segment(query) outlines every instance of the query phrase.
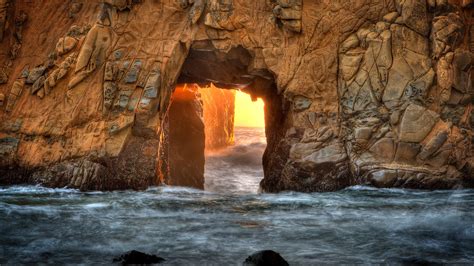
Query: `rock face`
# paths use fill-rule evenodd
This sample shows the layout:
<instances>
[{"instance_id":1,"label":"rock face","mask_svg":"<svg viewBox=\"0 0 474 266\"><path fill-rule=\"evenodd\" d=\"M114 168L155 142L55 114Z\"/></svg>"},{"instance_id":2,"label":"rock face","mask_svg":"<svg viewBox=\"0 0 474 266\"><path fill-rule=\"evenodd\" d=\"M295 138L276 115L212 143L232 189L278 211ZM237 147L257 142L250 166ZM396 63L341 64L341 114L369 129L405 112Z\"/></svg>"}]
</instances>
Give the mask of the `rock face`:
<instances>
[{"instance_id":1,"label":"rock face","mask_svg":"<svg viewBox=\"0 0 474 266\"><path fill-rule=\"evenodd\" d=\"M169 175L164 183L171 185L192 187L204 189L204 169L205 159L204 155L205 143L205 133L203 117L203 107L199 97L198 89L185 86L176 88L171 98L171 104L166 118L169 127L167 139L168 139L168 152L169 156L167 158L169 166Z\"/></svg>"},{"instance_id":2,"label":"rock face","mask_svg":"<svg viewBox=\"0 0 474 266\"><path fill-rule=\"evenodd\" d=\"M384 187L435 188L443 189L473 186L473 70L474 50L473 3L469 0L423 0L293 1L187 0L150 1L132 0L62 1L28 1L0 0L0 183L30 182L53 186L66 186L84 189L140 189L163 182L172 184L170 153L173 149L169 112L173 108L172 95L177 83L215 84L219 88L241 88L265 101L267 148L263 160L265 177L261 184L264 190L332 191L356 184L371 184Z\"/></svg>"}]
</instances>

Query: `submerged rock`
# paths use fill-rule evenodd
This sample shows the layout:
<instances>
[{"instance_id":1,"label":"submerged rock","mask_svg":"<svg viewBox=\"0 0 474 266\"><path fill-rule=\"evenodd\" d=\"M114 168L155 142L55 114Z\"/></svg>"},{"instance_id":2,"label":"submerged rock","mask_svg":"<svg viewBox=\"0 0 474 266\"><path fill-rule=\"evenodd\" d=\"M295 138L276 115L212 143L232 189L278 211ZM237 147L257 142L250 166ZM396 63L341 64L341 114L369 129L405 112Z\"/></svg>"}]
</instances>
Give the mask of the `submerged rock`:
<instances>
[{"instance_id":1,"label":"submerged rock","mask_svg":"<svg viewBox=\"0 0 474 266\"><path fill-rule=\"evenodd\" d=\"M123 264L123 265L136 264L157 264L165 261L166 260L162 258L155 255L152 255L144 253L134 250L133 250L113 259L113 262L117 262Z\"/></svg>"},{"instance_id":2,"label":"submerged rock","mask_svg":"<svg viewBox=\"0 0 474 266\"><path fill-rule=\"evenodd\" d=\"M267 266L265 265L272 266L285 266L289 265L287 261L278 253L274 251L270 250L264 250L255 253L251 255L244 261L243 265L254 266Z\"/></svg>"}]
</instances>

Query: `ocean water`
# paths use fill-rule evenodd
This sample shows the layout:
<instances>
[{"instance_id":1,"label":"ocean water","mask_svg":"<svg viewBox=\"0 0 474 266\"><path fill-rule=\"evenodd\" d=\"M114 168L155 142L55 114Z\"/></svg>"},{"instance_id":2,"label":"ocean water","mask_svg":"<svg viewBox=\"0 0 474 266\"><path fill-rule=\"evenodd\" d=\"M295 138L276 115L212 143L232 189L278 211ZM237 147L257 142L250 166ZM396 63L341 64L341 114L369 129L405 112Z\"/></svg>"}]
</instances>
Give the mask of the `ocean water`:
<instances>
[{"instance_id":1,"label":"ocean water","mask_svg":"<svg viewBox=\"0 0 474 266\"><path fill-rule=\"evenodd\" d=\"M239 265L253 252L264 249L272 249L278 252L292 265L339 264L377 264L381 263L400 264L412 262L474 263L474 190L440 191L422 191L395 189L377 189L359 186L332 193L302 193L258 194L258 184L262 177L261 158L265 144L263 130L239 128L236 133L236 146L207 155L205 191L176 187L159 187L140 192L129 191L85 193L69 189L52 189L35 186L17 186L0 188L0 264L48 263L53 264L110 264L115 256L132 249L159 255L167 260L165 265Z\"/></svg>"}]
</instances>

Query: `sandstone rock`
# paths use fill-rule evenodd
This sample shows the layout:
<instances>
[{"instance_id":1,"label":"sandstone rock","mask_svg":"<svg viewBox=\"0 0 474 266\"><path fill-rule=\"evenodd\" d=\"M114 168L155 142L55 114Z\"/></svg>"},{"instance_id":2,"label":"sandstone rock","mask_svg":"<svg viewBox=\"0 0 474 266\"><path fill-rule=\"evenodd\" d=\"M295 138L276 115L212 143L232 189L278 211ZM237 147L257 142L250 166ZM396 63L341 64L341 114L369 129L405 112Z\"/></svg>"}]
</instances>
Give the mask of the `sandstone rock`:
<instances>
[{"instance_id":1,"label":"sandstone rock","mask_svg":"<svg viewBox=\"0 0 474 266\"><path fill-rule=\"evenodd\" d=\"M17 44L21 44L23 39L22 32L24 24L26 23L28 19L28 15L26 12L22 11L21 11L15 16L14 21L14 27L15 25L14 34L15 40Z\"/></svg>"},{"instance_id":2,"label":"sandstone rock","mask_svg":"<svg viewBox=\"0 0 474 266\"><path fill-rule=\"evenodd\" d=\"M20 140L16 138L12 137L3 137L1 138L0 139L0 166L7 165L12 158L14 158L16 151L17 151Z\"/></svg>"},{"instance_id":3,"label":"sandstone rock","mask_svg":"<svg viewBox=\"0 0 474 266\"><path fill-rule=\"evenodd\" d=\"M144 96L148 98L157 98L158 96L158 91L160 87L161 81L161 74L159 70L152 70L152 71L149 76L146 83L144 92Z\"/></svg>"},{"instance_id":4,"label":"sandstone rock","mask_svg":"<svg viewBox=\"0 0 474 266\"><path fill-rule=\"evenodd\" d=\"M2 71L9 77L0 89L5 98L0 113L0 135L19 139L18 149L3 157L0 172L28 173L20 180L52 186L67 186L82 189L143 189L150 185L175 184L170 172L176 173L176 158L166 153L183 143L196 152L204 150L200 103L194 99L183 106L182 121L192 120L186 125L172 129L168 120L173 103L173 92L176 84L195 83L206 86L213 83L224 89L242 88L265 101L267 148L263 160L265 176L261 184L264 191L276 192L284 190L315 191L333 191L351 185L371 182L378 186L421 188L452 188L468 184L468 161L472 156L472 101L474 94L471 77L474 42L474 29L468 20L473 1L419 0L389 1L370 0L350 1L308 1L294 0L256 1L205 0L179 1L31 1L27 4L5 5L11 1L0 0L0 37ZM200 173L203 162L202 157L182 162L192 174ZM376 172L395 170L397 178L378 178ZM32 88L42 100L21 91ZM193 185L200 187L202 179L200 174ZM198 141L193 141L184 133L191 133ZM172 139L181 135L183 140Z\"/></svg>"},{"instance_id":5,"label":"sandstone rock","mask_svg":"<svg viewBox=\"0 0 474 266\"><path fill-rule=\"evenodd\" d=\"M7 20L7 9L9 4L9 0L0 0L0 42L3 40L4 36L4 32Z\"/></svg>"},{"instance_id":6,"label":"sandstone rock","mask_svg":"<svg viewBox=\"0 0 474 266\"><path fill-rule=\"evenodd\" d=\"M310 155L319 148L323 144L319 143L297 143L292 146L292 147L290 151L290 159L295 160L300 160Z\"/></svg>"},{"instance_id":7,"label":"sandstone rock","mask_svg":"<svg viewBox=\"0 0 474 266\"><path fill-rule=\"evenodd\" d=\"M104 106L105 110L107 110L111 108L114 102L115 97L117 90L117 86L115 83L111 82L105 82L103 87L104 93L103 98L104 96ZM123 104L119 104L120 107L124 108L126 104L124 102Z\"/></svg>"},{"instance_id":8,"label":"sandstone rock","mask_svg":"<svg viewBox=\"0 0 474 266\"><path fill-rule=\"evenodd\" d=\"M78 41L75 38L67 36L62 38L61 38L56 45L56 51L59 56L61 56L69 52L74 49Z\"/></svg>"},{"instance_id":9,"label":"sandstone rock","mask_svg":"<svg viewBox=\"0 0 474 266\"><path fill-rule=\"evenodd\" d=\"M68 12L69 19L70 18L75 18L76 14L80 12L83 6L83 3L79 2L76 2L72 3L70 8Z\"/></svg>"},{"instance_id":10,"label":"sandstone rock","mask_svg":"<svg viewBox=\"0 0 474 266\"><path fill-rule=\"evenodd\" d=\"M15 106L17 100L21 95L22 94L25 83L26 82L22 79L20 80L16 80L13 84L9 94L7 104L5 109L7 112L11 112Z\"/></svg>"},{"instance_id":11,"label":"sandstone rock","mask_svg":"<svg viewBox=\"0 0 474 266\"><path fill-rule=\"evenodd\" d=\"M456 50L454 54L453 63L453 87L459 91L463 93L467 93L472 87L471 71L472 61L474 57L471 52L468 51Z\"/></svg>"},{"instance_id":12,"label":"sandstone rock","mask_svg":"<svg viewBox=\"0 0 474 266\"><path fill-rule=\"evenodd\" d=\"M305 97L301 96L296 96L294 99L294 109L297 111L302 111L308 109L311 105L312 101L309 99Z\"/></svg>"},{"instance_id":13,"label":"sandstone rock","mask_svg":"<svg viewBox=\"0 0 474 266\"><path fill-rule=\"evenodd\" d=\"M204 124L202 118L202 105L199 100L196 90L188 87L178 87L173 95L174 100L171 104L168 116L169 130L169 145L174 148L169 151L170 173L169 179L166 183L170 185L181 186L185 186L204 189L204 161L205 137Z\"/></svg>"},{"instance_id":14,"label":"sandstone rock","mask_svg":"<svg viewBox=\"0 0 474 266\"><path fill-rule=\"evenodd\" d=\"M455 13L451 13L446 16L439 16L433 19L431 38L433 42L432 46L433 52L436 58L438 58L447 53L452 51L452 48L457 46L461 42L464 28L461 18Z\"/></svg>"},{"instance_id":15,"label":"sandstone rock","mask_svg":"<svg viewBox=\"0 0 474 266\"><path fill-rule=\"evenodd\" d=\"M68 88L71 89L73 88L83 80L91 73L95 71L97 67L102 65L104 63L106 55L112 40L112 33L110 28L99 24L95 24L87 34L86 38L77 58L74 72L77 74L72 78L69 83Z\"/></svg>"},{"instance_id":16,"label":"sandstone rock","mask_svg":"<svg viewBox=\"0 0 474 266\"><path fill-rule=\"evenodd\" d=\"M374 154L377 159L389 161L393 160L395 151L394 140L391 138L386 137L388 138L382 138L375 143L374 143L370 149L370 152Z\"/></svg>"},{"instance_id":17,"label":"sandstone rock","mask_svg":"<svg viewBox=\"0 0 474 266\"><path fill-rule=\"evenodd\" d=\"M255 253L249 256L243 263L243 265L254 266L262 266L266 265L281 266L287 266L289 265L287 261L278 253L274 251L270 250L264 250Z\"/></svg>"},{"instance_id":18,"label":"sandstone rock","mask_svg":"<svg viewBox=\"0 0 474 266\"><path fill-rule=\"evenodd\" d=\"M189 20L190 20L192 24L196 24L202 15L203 12L206 5L206 1L204 0L194 0L194 3L193 1L192 6L189 12Z\"/></svg>"},{"instance_id":19,"label":"sandstone rock","mask_svg":"<svg viewBox=\"0 0 474 266\"><path fill-rule=\"evenodd\" d=\"M45 78L44 76L40 76L35 82L31 88L31 93L32 95L36 94L41 90L42 90L44 86ZM38 97L39 95L41 99L42 98L45 96L43 94L42 96L38 94Z\"/></svg>"},{"instance_id":20,"label":"sandstone rock","mask_svg":"<svg viewBox=\"0 0 474 266\"><path fill-rule=\"evenodd\" d=\"M430 156L440 149L443 144L445 143L448 138L448 132L446 131L442 131L437 133L434 137L429 140L422 150L418 156L419 159L424 160L425 160Z\"/></svg>"},{"instance_id":21,"label":"sandstone rock","mask_svg":"<svg viewBox=\"0 0 474 266\"><path fill-rule=\"evenodd\" d=\"M126 90L123 90L119 91L118 95L114 103L113 107L118 110L122 110L126 108L127 107L129 103L130 97L132 95L133 91ZM149 104L149 99L143 98L139 101L141 105L145 105Z\"/></svg>"},{"instance_id":22,"label":"sandstone rock","mask_svg":"<svg viewBox=\"0 0 474 266\"><path fill-rule=\"evenodd\" d=\"M5 95L2 93L0 93L0 106L1 108L4 104L5 100Z\"/></svg>"},{"instance_id":23,"label":"sandstone rock","mask_svg":"<svg viewBox=\"0 0 474 266\"><path fill-rule=\"evenodd\" d=\"M388 14L383 17L383 20L388 23L394 23L397 18L399 17L399 13L397 12L392 12Z\"/></svg>"},{"instance_id":24,"label":"sandstone rock","mask_svg":"<svg viewBox=\"0 0 474 266\"><path fill-rule=\"evenodd\" d=\"M360 127L355 129L355 134L354 134L356 139L367 140L369 140L372 134L372 128L368 127Z\"/></svg>"},{"instance_id":25,"label":"sandstone rock","mask_svg":"<svg viewBox=\"0 0 474 266\"><path fill-rule=\"evenodd\" d=\"M132 126L135 121L135 117L133 116L122 115L115 119L115 120L108 123L108 127L107 125L109 135L113 135L117 134L121 131Z\"/></svg>"},{"instance_id":26,"label":"sandstone rock","mask_svg":"<svg viewBox=\"0 0 474 266\"><path fill-rule=\"evenodd\" d=\"M44 82L44 89L45 95L48 95L51 91L58 83L61 80L66 76L74 62L76 54L74 53L73 53L64 60L58 67L58 68L54 69L47 77Z\"/></svg>"},{"instance_id":27,"label":"sandstone rock","mask_svg":"<svg viewBox=\"0 0 474 266\"><path fill-rule=\"evenodd\" d=\"M400 126L400 141L409 142L421 142L428 134L432 129L435 124L439 118L439 115L434 112L423 107L415 104L410 104L405 111Z\"/></svg>"},{"instance_id":28,"label":"sandstone rock","mask_svg":"<svg viewBox=\"0 0 474 266\"><path fill-rule=\"evenodd\" d=\"M26 80L26 84L34 84L44 73L46 69L46 67L41 65L41 66L36 67L30 70L28 76Z\"/></svg>"},{"instance_id":29,"label":"sandstone rock","mask_svg":"<svg viewBox=\"0 0 474 266\"><path fill-rule=\"evenodd\" d=\"M426 1L410 0L401 1L401 18L405 25L422 35L428 35L430 28L428 22L428 16L427 11Z\"/></svg>"},{"instance_id":30,"label":"sandstone rock","mask_svg":"<svg viewBox=\"0 0 474 266\"><path fill-rule=\"evenodd\" d=\"M421 145L417 143L401 142L399 142L396 148L396 152L395 154L394 161L400 163L411 163L415 161L416 160L416 156L419 154Z\"/></svg>"},{"instance_id":31,"label":"sandstone rock","mask_svg":"<svg viewBox=\"0 0 474 266\"><path fill-rule=\"evenodd\" d=\"M4 70L0 70L0 84L4 84L8 82L8 76L5 72Z\"/></svg>"},{"instance_id":32,"label":"sandstone rock","mask_svg":"<svg viewBox=\"0 0 474 266\"><path fill-rule=\"evenodd\" d=\"M313 169L318 167L318 165L329 163L338 163L343 161L346 159L347 155L344 149L340 143L336 143L325 147L305 157L300 160L304 166L310 169L313 168Z\"/></svg>"},{"instance_id":33,"label":"sandstone rock","mask_svg":"<svg viewBox=\"0 0 474 266\"><path fill-rule=\"evenodd\" d=\"M397 177L398 179L398 174L396 170L379 170L381 171L376 171L372 173L370 173L369 179L372 185L376 186L377 187L392 187L396 181Z\"/></svg>"},{"instance_id":34,"label":"sandstone rock","mask_svg":"<svg viewBox=\"0 0 474 266\"><path fill-rule=\"evenodd\" d=\"M139 73L142 66L142 64L141 60L137 60L131 65L130 69L126 75L124 79L125 83L133 83L137 82Z\"/></svg>"},{"instance_id":35,"label":"sandstone rock","mask_svg":"<svg viewBox=\"0 0 474 266\"><path fill-rule=\"evenodd\" d=\"M295 32L301 32L302 28L301 20L302 18L302 10L301 12L302 0L295 0L293 1L276 1L277 3L273 10L274 15L282 24L285 27L289 30Z\"/></svg>"}]
</instances>

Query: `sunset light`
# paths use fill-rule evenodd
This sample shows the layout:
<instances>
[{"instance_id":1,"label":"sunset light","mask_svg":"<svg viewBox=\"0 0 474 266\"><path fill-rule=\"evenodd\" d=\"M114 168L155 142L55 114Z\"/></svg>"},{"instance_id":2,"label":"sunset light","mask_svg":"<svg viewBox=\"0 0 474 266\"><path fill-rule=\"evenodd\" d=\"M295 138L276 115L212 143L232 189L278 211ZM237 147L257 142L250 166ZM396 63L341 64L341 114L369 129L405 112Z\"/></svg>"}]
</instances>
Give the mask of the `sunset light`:
<instances>
[{"instance_id":1,"label":"sunset light","mask_svg":"<svg viewBox=\"0 0 474 266\"><path fill-rule=\"evenodd\" d=\"M235 108L235 121L234 123L236 127L265 127L264 112L264 104L263 100L259 98L257 101L253 102L250 95L240 91L236 91Z\"/></svg>"}]
</instances>

